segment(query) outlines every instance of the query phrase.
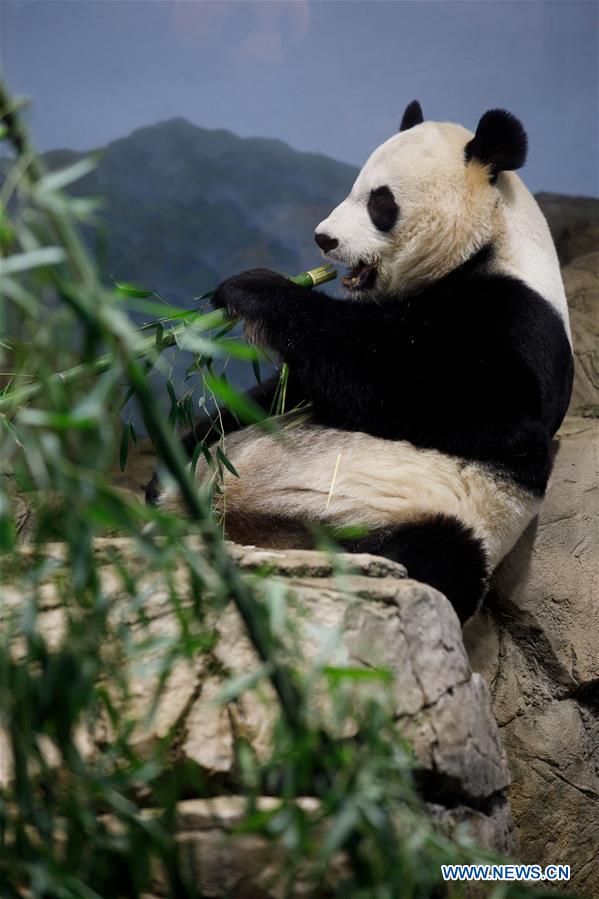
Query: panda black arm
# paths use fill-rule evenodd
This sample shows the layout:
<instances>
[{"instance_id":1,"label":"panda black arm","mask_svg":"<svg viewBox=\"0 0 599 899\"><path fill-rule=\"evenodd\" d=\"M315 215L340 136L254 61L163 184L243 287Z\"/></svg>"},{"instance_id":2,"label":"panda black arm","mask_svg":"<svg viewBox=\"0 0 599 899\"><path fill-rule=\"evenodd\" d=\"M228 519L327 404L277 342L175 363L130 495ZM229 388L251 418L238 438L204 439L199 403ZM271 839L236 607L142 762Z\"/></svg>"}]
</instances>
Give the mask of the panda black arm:
<instances>
[{"instance_id":1,"label":"panda black arm","mask_svg":"<svg viewBox=\"0 0 599 899\"><path fill-rule=\"evenodd\" d=\"M398 400L397 389L404 373L427 360L414 358L414 347L397 304L381 305L376 303L334 299L321 292L300 287L277 273L257 268L221 283L213 299L214 305L227 308L231 316L244 318L246 332L252 341L275 350L289 366L306 399L312 403L313 419L320 424L355 431L360 430L379 436L396 437L402 403Z\"/></svg>"},{"instance_id":2,"label":"panda black arm","mask_svg":"<svg viewBox=\"0 0 599 899\"><path fill-rule=\"evenodd\" d=\"M341 336L338 327L341 321L340 308L348 312L348 304L329 297L321 292L301 287L278 273L265 269L253 269L227 279L219 285L212 299L214 308L225 308L232 317L243 319L247 329L254 341L268 346L283 354L298 344L309 343L315 331L324 334L328 331L330 339ZM345 328L350 327L350 321L345 319Z\"/></svg>"},{"instance_id":3,"label":"panda black arm","mask_svg":"<svg viewBox=\"0 0 599 899\"><path fill-rule=\"evenodd\" d=\"M277 273L257 268L228 279L219 286L213 298L213 305L227 309L230 315L244 319L247 334L254 342L274 350L288 363L307 399L318 405L322 402L335 408L337 419L334 423L341 427L345 408L354 410L345 426L358 429L361 422L354 416L357 410L373 403L382 379L388 374L390 357L400 358L402 367L407 365L409 353L409 340L401 347L403 331L397 314L389 314L379 305L334 299L320 292L300 287Z\"/></svg>"}]
</instances>

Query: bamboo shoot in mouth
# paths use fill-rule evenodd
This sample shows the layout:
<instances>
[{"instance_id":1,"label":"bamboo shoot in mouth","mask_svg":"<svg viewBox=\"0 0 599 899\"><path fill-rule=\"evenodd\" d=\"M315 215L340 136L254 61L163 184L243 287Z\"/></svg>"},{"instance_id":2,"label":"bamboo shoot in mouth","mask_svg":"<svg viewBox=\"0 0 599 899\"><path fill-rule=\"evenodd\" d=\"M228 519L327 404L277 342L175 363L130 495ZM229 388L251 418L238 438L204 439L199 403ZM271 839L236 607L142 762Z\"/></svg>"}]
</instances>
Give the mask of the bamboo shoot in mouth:
<instances>
[{"instance_id":1,"label":"bamboo shoot in mouth","mask_svg":"<svg viewBox=\"0 0 599 899\"><path fill-rule=\"evenodd\" d=\"M295 283L303 287L311 288L335 279L337 276L337 272L333 266L329 264L312 269L290 278Z\"/></svg>"}]
</instances>

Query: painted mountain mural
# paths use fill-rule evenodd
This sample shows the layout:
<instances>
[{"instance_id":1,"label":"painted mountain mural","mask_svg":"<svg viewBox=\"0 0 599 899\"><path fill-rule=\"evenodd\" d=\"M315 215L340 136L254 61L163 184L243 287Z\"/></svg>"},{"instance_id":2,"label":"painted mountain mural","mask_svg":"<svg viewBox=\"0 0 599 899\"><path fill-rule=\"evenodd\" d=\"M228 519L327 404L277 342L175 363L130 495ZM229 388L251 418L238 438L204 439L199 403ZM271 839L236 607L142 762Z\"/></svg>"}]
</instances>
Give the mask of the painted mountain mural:
<instances>
[{"instance_id":1,"label":"painted mountain mural","mask_svg":"<svg viewBox=\"0 0 599 899\"><path fill-rule=\"evenodd\" d=\"M347 193L358 171L354 167L316 154L298 152L279 140L239 137L226 130L207 130L179 118L137 130L100 151L97 169L75 185L74 193L101 197L105 203L100 214L106 226L107 242L106 271L113 278L140 282L183 306L191 304L192 298L216 286L221 279L250 267L266 266L291 274L322 263L313 239L314 228ZM45 156L51 168L69 164L86 154L56 149Z\"/></svg>"}]
</instances>

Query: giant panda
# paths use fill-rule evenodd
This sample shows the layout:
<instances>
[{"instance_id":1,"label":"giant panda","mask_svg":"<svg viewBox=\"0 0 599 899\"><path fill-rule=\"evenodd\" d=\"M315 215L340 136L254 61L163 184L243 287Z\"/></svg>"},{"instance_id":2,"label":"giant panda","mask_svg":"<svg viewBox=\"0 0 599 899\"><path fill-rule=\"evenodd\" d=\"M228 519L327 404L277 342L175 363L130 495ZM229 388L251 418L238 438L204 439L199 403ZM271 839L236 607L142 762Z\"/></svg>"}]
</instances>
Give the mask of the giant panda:
<instances>
[{"instance_id":1,"label":"giant panda","mask_svg":"<svg viewBox=\"0 0 599 899\"><path fill-rule=\"evenodd\" d=\"M222 282L212 302L243 321L250 340L277 353L290 369L288 406L307 401L309 410L283 418L281 436L254 425L241 429L232 416L225 417L225 450L239 476L227 473L223 495L215 497L229 538L260 547L310 547L315 526L364 528L360 536L340 541L347 551L374 553L403 563L409 576L436 587L451 601L462 623L473 614L485 593L490 575L539 510L551 471L551 440L566 413L571 390L573 366L567 306L558 261L548 226L534 198L514 171L524 165L528 139L518 119L502 109L485 112L473 133L456 124L425 121L416 100L405 111L399 131L371 154L346 198L315 230L315 239L327 260L348 267L342 300L300 287L276 272L256 268ZM254 397L267 409L276 385L276 378L254 390ZM168 488L159 499L164 507L184 512L179 496ZM210 425L204 420L186 440L187 449L207 435ZM203 460L195 470L200 482L211 476Z\"/></svg>"}]
</instances>

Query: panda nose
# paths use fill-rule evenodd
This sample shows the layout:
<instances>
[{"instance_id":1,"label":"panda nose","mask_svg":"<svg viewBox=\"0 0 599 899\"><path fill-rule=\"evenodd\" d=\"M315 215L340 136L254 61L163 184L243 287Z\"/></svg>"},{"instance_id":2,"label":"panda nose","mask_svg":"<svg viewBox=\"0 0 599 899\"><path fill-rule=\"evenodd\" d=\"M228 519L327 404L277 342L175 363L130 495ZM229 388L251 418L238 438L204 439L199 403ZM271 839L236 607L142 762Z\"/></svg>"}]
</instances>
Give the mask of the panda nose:
<instances>
[{"instance_id":1,"label":"panda nose","mask_svg":"<svg viewBox=\"0 0 599 899\"><path fill-rule=\"evenodd\" d=\"M334 249L338 246L338 240L324 233L315 232L315 240L318 246L322 249L324 253L327 253Z\"/></svg>"}]
</instances>

